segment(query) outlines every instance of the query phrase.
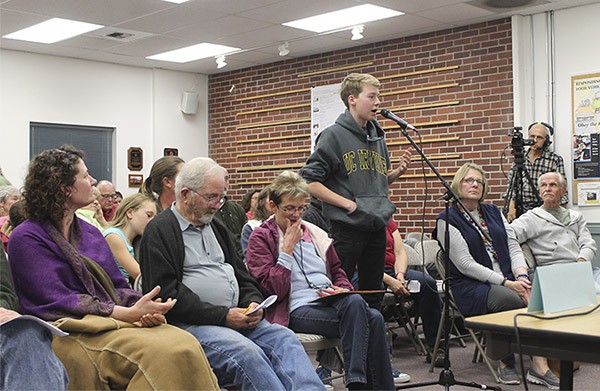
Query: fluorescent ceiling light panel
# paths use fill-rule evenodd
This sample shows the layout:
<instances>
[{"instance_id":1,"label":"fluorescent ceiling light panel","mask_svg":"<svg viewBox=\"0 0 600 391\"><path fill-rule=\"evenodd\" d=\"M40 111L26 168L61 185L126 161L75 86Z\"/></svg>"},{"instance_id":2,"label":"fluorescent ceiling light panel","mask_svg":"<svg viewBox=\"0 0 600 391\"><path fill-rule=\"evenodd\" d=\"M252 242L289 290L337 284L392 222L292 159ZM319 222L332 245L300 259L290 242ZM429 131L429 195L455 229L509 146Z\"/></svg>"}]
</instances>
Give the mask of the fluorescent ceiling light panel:
<instances>
[{"instance_id":1,"label":"fluorescent ceiling light panel","mask_svg":"<svg viewBox=\"0 0 600 391\"><path fill-rule=\"evenodd\" d=\"M386 8L369 4L357 6L344 9L293 21L284 23L283 25L295 28L312 31L318 33L361 24L372 21L403 15L405 13Z\"/></svg>"},{"instance_id":2,"label":"fluorescent ceiling light panel","mask_svg":"<svg viewBox=\"0 0 600 391\"><path fill-rule=\"evenodd\" d=\"M163 0L163 1L179 4L189 1L187 0Z\"/></svg>"},{"instance_id":3,"label":"fluorescent ceiling light panel","mask_svg":"<svg viewBox=\"0 0 600 391\"><path fill-rule=\"evenodd\" d=\"M100 25L59 18L53 18L46 21L18 31L3 36L3 38L49 44L57 42L95 30L105 27Z\"/></svg>"},{"instance_id":4,"label":"fluorescent ceiling light panel","mask_svg":"<svg viewBox=\"0 0 600 391\"><path fill-rule=\"evenodd\" d=\"M173 62L180 63L184 63L200 59L217 56L241 50L242 49L238 48L208 43L201 43L195 45L146 57L148 59Z\"/></svg>"}]
</instances>

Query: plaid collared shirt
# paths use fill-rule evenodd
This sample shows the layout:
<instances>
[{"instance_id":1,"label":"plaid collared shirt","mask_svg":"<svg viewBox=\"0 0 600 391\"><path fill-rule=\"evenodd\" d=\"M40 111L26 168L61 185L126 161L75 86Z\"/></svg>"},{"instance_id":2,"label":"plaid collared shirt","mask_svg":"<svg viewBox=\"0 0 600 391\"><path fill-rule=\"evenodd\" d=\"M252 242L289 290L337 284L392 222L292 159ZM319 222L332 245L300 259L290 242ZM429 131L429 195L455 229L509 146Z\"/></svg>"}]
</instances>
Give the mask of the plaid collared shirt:
<instances>
[{"instance_id":1,"label":"plaid collared shirt","mask_svg":"<svg viewBox=\"0 0 600 391\"><path fill-rule=\"evenodd\" d=\"M544 150L541 156L532 163L528 157L531 148L525 153L525 167L529 173L531 178L534 182L535 188L531 188L524 174L522 180L522 200L525 211L541 205L537 201L536 194L540 194L537 185L538 178L543 174L549 172L560 172L566 180L563 158L560 156L548 150ZM513 165L509 174L508 183L512 183L512 179L517 166ZM561 200L561 205L568 204L568 192ZM514 189L508 189L510 196L510 200L515 200L515 195Z\"/></svg>"}]
</instances>

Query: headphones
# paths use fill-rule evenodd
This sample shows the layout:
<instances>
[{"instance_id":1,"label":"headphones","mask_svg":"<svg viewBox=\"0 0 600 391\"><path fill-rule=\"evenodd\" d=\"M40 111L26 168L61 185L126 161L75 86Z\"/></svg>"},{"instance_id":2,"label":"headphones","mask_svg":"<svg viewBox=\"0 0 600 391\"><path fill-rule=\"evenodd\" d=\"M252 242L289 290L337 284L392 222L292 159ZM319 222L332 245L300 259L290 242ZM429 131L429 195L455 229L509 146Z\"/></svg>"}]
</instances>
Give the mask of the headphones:
<instances>
[{"instance_id":1,"label":"headphones","mask_svg":"<svg viewBox=\"0 0 600 391\"><path fill-rule=\"evenodd\" d=\"M546 151L552 143L551 139L550 141L550 136L554 135L554 130L552 126L544 122L538 121L539 122L534 122L528 126L528 132L533 126L538 124L542 125L547 129L546 138L542 147ZM549 131L550 135L547 135Z\"/></svg>"}]
</instances>

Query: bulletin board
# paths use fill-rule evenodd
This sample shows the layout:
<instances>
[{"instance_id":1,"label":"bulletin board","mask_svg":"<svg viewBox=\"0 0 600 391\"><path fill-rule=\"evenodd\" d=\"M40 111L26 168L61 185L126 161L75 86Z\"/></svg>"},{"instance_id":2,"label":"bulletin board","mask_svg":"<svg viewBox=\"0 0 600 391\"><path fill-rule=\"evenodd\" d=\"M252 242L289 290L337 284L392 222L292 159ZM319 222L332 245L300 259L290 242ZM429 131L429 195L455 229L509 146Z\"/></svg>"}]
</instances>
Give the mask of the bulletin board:
<instances>
[{"instance_id":1,"label":"bulletin board","mask_svg":"<svg viewBox=\"0 0 600 391\"><path fill-rule=\"evenodd\" d=\"M573 203L579 206L600 206L600 77L600 73L588 74L571 77L572 91L572 126L573 132L572 145L573 167Z\"/></svg>"}]
</instances>

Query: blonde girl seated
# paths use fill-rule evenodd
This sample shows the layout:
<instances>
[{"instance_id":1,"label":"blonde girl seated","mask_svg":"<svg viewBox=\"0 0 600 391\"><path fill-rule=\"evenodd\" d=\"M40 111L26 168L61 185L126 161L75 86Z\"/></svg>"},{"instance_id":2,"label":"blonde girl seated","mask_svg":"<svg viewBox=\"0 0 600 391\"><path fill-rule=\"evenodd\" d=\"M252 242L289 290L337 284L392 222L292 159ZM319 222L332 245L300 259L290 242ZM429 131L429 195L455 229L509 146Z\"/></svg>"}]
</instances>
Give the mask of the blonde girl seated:
<instances>
[{"instance_id":1,"label":"blonde girl seated","mask_svg":"<svg viewBox=\"0 0 600 391\"><path fill-rule=\"evenodd\" d=\"M110 223L110 227L103 232L103 234L113 254L119 268L125 278L132 283L140 273L140 268L138 263L135 258L133 243L134 239L142 235L148 222L156 215L156 207L154 199L145 194L139 193L127 197L121 202L115 213L115 217Z\"/></svg>"}]
</instances>

